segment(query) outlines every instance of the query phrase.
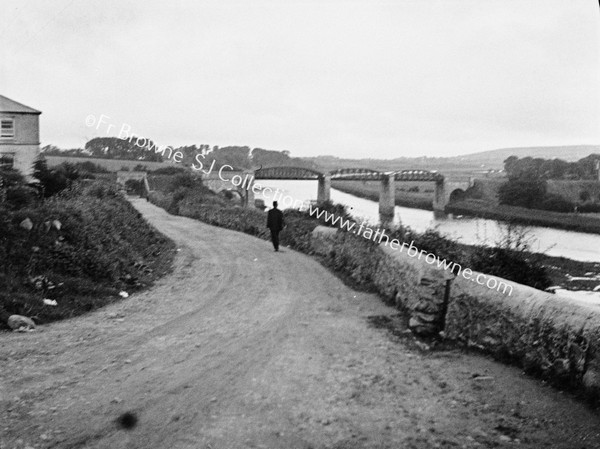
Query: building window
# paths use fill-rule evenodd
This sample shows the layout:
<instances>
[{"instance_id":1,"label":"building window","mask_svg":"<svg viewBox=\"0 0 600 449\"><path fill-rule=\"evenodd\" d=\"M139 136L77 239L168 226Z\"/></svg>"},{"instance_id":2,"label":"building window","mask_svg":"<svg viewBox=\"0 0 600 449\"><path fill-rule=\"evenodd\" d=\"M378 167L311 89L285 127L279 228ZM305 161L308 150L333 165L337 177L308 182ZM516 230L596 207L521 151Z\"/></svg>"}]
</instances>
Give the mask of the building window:
<instances>
[{"instance_id":1,"label":"building window","mask_svg":"<svg viewBox=\"0 0 600 449\"><path fill-rule=\"evenodd\" d=\"M0 153L0 168L8 168L12 169L14 166L14 153Z\"/></svg>"},{"instance_id":2,"label":"building window","mask_svg":"<svg viewBox=\"0 0 600 449\"><path fill-rule=\"evenodd\" d=\"M6 119L4 118L0 120L0 137L3 138L14 138L15 136L15 132L14 119Z\"/></svg>"}]
</instances>

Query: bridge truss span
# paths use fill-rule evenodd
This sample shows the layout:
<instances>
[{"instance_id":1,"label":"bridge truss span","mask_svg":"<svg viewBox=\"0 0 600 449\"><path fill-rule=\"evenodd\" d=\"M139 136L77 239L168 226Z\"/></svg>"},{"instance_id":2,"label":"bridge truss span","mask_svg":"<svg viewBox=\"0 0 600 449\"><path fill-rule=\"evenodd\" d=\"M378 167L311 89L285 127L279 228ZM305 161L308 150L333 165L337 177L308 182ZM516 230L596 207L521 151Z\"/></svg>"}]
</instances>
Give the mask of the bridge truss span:
<instances>
[{"instance_id":1,"label":"bridge truss span","mask_svg":"<svg viewBox=\"0 0 600 449\"><path fill-rule=\"evenodd\" d=\"M306 168L298 167L269 167L267 168L263 168L255 171L254 177L258 180L262 179L283 180L314 180L322 178L324 174L318 171Z\"/></svg>"},{"instance_id":2,"label":"bridge truss span","mask_svg":"<svg viewBox=\"0 0 600 449\"><path fill-rule=\"evenodd\" d=\"M381 180L385 173L382 172L365 168L348 168L346 169L340 169L332 171L328 173L332 180Z\"/></svg>"},{"instance_id":3,"label":"bridge truss span","mask_svg":"<svg viewBox=\"0 0 600 449\"><path fill-rule=\"evenodd\" d=\"M424 182L428 181L433 182L440 183L444 181L444 176L439 173L434 171L420 170L402 170L394 173L394 179L397 181L417 181Z\"/></svg>"}]
</instances>

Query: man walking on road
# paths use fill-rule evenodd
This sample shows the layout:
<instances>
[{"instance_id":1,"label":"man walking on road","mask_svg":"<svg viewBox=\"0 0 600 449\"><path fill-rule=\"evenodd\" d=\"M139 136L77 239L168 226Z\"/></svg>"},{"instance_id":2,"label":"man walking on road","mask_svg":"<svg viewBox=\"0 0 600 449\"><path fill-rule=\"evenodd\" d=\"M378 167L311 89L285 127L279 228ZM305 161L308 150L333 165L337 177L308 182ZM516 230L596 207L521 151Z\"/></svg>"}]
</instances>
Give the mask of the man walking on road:
<instances>
[{"instance_id":1,"label":"man walking on road","mask_svg":"<svg viewBox=\"0 0 600 449\"><path fill-rule=\"evenodd\" d=\"M279 251L279 232L283 229L285 225L282 211L277 208L278 204L276 200L273 203L273 208L268 212L267 217L267 228L269 228L271 233L271 237L274 248L276 252Z\"/></svg>"}]
</instances>

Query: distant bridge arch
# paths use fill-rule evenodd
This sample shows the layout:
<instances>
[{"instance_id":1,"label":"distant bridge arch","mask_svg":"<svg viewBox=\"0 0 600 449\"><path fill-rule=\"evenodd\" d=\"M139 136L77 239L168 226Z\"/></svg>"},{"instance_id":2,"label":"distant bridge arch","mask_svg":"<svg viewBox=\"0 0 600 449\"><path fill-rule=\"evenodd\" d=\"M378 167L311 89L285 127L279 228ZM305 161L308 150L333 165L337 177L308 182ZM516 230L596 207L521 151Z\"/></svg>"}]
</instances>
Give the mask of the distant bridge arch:
<instances>
[{"instance_id":1,"label":"distant bridge arch","mask_svg":"<svg viewBox=\"0 0 600 449\"><path fill-rule=\"evenodd\" d=\"M442 182L436 183L436 186L433 203L433 209L437 212L444 212L445 208L450 202L462 199L467 189L473 185L473 178L460 177L462 178L444 178Z\"/></svg>"}]
</instances>

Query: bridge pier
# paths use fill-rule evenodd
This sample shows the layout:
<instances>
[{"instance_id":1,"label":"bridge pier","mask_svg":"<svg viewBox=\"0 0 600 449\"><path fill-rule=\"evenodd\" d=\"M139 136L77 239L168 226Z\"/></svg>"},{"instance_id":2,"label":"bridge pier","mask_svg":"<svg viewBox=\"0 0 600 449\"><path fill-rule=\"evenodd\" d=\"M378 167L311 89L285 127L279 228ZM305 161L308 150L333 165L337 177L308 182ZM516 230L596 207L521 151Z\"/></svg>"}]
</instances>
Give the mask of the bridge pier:
<instances>
[{"instance_id":1,"label":"bridge pier","mask_svg":"<svg viewBox=\"0 0 600 449\"><path fill-rule=\"evenodd\" d=\"M379 214L382 222L393 220L395 208L395 174L384 174L382 177L381 182L379 204Z\"/></svg>"},{"instance_id":2,"label":"bridge pier","mask_svg":"<svg viewBox=\"0 0 600 449\"><path fill-rule=\"evenodd\" d=\"M255 208L255 195L252 189L254 184L254 175L255 177L254 171L243 171L244 180L248 180L246 185L245 181L242 185L243 189L241 190L244 192L242 196L242 206L245 208Z\"/></svg>"},{"instance_id":3,"label":"bridge pier","mask_svg":"<svg viewBox=\"0 0 600 449\"><path fill-rule=\"evenodd\" d=\"M445 215L445 208L447 201L445 190L445 181L436 182L433 202L433 207L434 215L438 216L441 214Z\"/></svg>"},{"instance_id":4,"label":"bridge pier","mask_svg":"<svg viewBox=\"0 0 600 449\"><path fill-rule=\"evenodd\" d=\"M331 175L326 174L318 177L318 186L317 201L317 205L327 201L330 201L331 181Z\"/></svg>"}]
</instances>

